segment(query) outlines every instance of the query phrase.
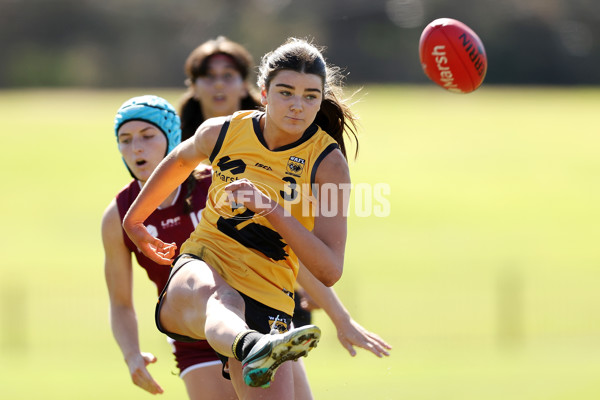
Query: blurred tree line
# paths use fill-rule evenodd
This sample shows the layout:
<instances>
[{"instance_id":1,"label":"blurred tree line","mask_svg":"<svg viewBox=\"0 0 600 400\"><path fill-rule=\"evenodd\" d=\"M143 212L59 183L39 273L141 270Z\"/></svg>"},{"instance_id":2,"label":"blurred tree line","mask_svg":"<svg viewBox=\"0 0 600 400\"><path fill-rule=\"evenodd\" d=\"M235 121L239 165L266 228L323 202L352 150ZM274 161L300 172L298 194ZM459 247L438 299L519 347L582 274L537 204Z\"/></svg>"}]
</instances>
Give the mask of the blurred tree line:
<instances>
[{"instance_id":1,"label":"blurred tree line","mask_svg":"<svg viewBox=\"0 0 600 400\"><path fill-rule=\"evenodd\" d=\"M247 46L258 62L261 56L291 36L314 38L317 44L325 46L328 60L349 71L348 82L426 82L418 60L418 43L421 31L432 20L441 17L451 17L462 21L475 30L484 42L489 60L487 83L510 84L600 84L600 69L593 67L600 64L600 1L594 0L218 0L0 0L0 87L51 86L117 87L122 86L167 87L184 85L183 63L190 51L205 40L224 35Z\"/></svg>"}]
</instances>

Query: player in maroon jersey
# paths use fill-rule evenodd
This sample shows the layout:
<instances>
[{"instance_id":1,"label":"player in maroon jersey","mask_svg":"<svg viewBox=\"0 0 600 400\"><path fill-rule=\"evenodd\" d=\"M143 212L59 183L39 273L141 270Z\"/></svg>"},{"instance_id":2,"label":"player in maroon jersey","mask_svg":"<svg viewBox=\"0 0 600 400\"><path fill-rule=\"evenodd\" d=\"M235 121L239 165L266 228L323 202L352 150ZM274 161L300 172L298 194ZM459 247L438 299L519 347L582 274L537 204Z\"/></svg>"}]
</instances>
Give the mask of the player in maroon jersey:
<instances>
[{"instance_id":1,"label":"player in maroon jersey","mask_svg":"<svg viewBox=\"0 0 600 400\"><path fill-rule=\"evenodd\" d=\"M113 333L128 365L133 383L152 393L161 393L162 389L146 369L147 365L157 360L151 353L140 352L136 319L132 296L132 253L136 258L138 264L144 268L150 280L154 282L159 292L165 285L170 273L170 267L155 263L142 254L122 231L121 223L125 213L160 160L180 142L179 119L170 106L165 100L155 96L141 96L127 100L119 110L115 120L115 131L123 160L133 179L112 201L105 212L102 224L102 231L105 254L105 270L111 305L111 318ZM146 221L149 230L157 237L180 246L188 237L201 218L200 212L204 207L211 176L210 169L201 167L164 202ZM231 383L221 378L221 363L206 341L189 342L171 341L177 365L191 399L236 399ZM355 355L354 345L365 348L380 356L384 353L378 343L384 343L379 337L367 331L354 321L332 290L321 285L310 274L303 270L299 278L315 299L315 305L321 305L335 324L340 342L351 354ZM312 398L302 362L294 363L295 383L297 398Z\"/></svg>"},{"instance_id":2,"label":"player in maroon jersey","mask_svg":"<svg viewBox=\"0 0 600 400\"><path fill-rule=\"evenodd\" d=\"M159 293L166 284L171 267L156 264L141 253L122 230L122 219L144 184L158 164L181 140L180 121L174 109L165 99L154 96L141 96L130 99L121 106L115 118L115 131L120 151L125 165L134 179L116 196L105 211L102 222L102 235L105 253L105 274L110 299L111 323L113 334L122 352L134 383L152 394L164 392L148 371L147 365L156 361L156 357L150 353L142 352L139 347L138 332L132 292L132 253L136 258L138 264L144 268L150 280L154 281ZM210 181L210 170L205 167L194 172L146 221L153 235L167 242L181 245L189 236L200 219L200 211L204 208ZM214 351L206 341L187 343L170 340L180 374L187 387L202 387L204 399L236 399L235 393L229 381L220 378L221 364Z\"/></svg>"},{"instance_id":3,"label":"player in maroon jersey","mask_svg":"<svg viewBox=\"0 0 600 400\"><path fill-rule=\"evenodd\" d=\"M185 64L188 89L180 104L182 139L186 139L205 118L230 114L239 109L252 109L260 107L260 102L249 80L249 73L253 67L252 57L244 47L224 37L220 37L204 43L192 51ZM390 348L381 338L365 329L353 320L331 288L326 288L303 268L298 278L300 283L307 287L315 301L310 303L312 308L321 306L335 324L340 342L353 357L356 353L353 346L365 348L378 356L387 355L386 349ZM215 367L206 356L215 358L204 342L200 345L175 341L176 360L190 399L227 398L231 385L220 377L220 368ZM210 181L209 172L205 170L206 176L201 175L198 180L190 178L177 199L180 204L156 210L149 219L154 233L169 238L180 247L200 218L199 210L203 208L207 188ZM119 247L125 246L131 251L127 255L131 269L131 253L135 254L138 261L147 271L159 290L164 286L168 274L164 267L153 263L138 251L128 237L118 229L121 240ZM120 220L139 192L142 184L135 180L116 197ZM302 361L294 363L294 378L297 398L311 398L310 389ZM310 313L297 306L293 319L295 326L310 323ZM142 375L146 382L144 386L155 390L158 386L144 366ZM175 137L175 132L170 132L166 128L169 152L178 141ZM145 173L149 176L156 164L150 168L143 169L138 174ZM131 167L125 162L133 176L132 168L137 168L133 162ZM122 124L126 120L118 117L116 122ZM183 204L184 197L188 200Z\"/></svg>"}]
</instances>

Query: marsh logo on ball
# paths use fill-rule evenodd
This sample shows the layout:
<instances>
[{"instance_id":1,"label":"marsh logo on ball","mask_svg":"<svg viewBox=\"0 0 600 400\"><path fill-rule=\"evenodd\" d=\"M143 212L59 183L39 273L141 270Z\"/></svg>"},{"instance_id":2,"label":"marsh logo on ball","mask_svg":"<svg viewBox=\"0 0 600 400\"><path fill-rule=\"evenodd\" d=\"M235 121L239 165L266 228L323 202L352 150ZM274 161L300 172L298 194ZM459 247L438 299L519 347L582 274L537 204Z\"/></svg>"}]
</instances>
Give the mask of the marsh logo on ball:
<instances>
[{"instance_id":1,"label":"marsh logo on ball","mask_svg":"<svg viewBox=\"0 0 600 400\"><path fill-rule=\"evenodd\" d=\"M305 163L304 159L292 156L291 156L288 161L286 168L286 173L297 177L300 177L303 171Z\"/></svg>"}]
</instances>

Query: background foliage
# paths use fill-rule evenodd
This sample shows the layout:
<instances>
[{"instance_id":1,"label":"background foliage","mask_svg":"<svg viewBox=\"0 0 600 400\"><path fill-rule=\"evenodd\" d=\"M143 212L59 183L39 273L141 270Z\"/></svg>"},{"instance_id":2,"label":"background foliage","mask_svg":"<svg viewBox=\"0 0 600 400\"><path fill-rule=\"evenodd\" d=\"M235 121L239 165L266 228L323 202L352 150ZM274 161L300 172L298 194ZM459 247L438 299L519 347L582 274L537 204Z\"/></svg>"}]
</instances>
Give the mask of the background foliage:
<instances>
[{"instance_id":1,"label":"background foliage","mask_svg":"<svg viewBox=\"0 0 600 400\"><path fill-rule=\"evenodd\" d=\"M313 37L316 43L326 46L329 60L351 72L349 82L425 82L426 78L420 70L417 46L421 31L433 18L448 17L459 19L475 30L483 40L489 57L488 83L570 84L600 84L600 16L600 2L593 0L333 0L114 0L92 1L70 0L0 0L0 87L28 86L157 87L180 87L184 78L182 66L190 50L209 38L225 35L246 45L257 59L290 36Z\"/></svg>"}]
</instances>

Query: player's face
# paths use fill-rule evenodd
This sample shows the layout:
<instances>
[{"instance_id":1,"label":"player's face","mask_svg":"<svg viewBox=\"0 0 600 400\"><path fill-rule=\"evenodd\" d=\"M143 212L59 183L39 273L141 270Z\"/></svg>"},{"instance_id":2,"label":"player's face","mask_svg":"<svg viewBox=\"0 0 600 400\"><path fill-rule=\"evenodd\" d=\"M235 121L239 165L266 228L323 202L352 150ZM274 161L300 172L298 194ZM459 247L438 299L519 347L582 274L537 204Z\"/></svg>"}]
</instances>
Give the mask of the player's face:
<instances>
[{"instance_id":1,"label":"player's face","mask_svg":"<svg viewBox=\"0 0 600 400\"><path fill-rule=\"evenodd\" d=\"M205 118L229 115L241 109L241 100L248 94L247 85L230 57L225 55L214 55L209 58L206 76L198 77L191 85L196 99L200 102Z\"/></svg>"},{"instance_id":2,"label":"player's face","mask_svg":"<svg viewBox=\"0 0 600 400\"><path fill-rule=\"evenodd\" d=\"M309 74L288 70L281 70L271 81L268 90L262 90L261 94L263 103L266 107L267 117L267 129L275 128L278 135L284 134L289 137L288 144L299 139L307 128L314 122L316 115L320 108L322 100L322 78L314 74Z\"/></svg>"},{"instance_id":3,"label":"player's face","mask_svg":"<svg viewBox=\"0 0 600 400\"><path fill-rule=\"evenodd\" d=\"M128 121L121 126L118 131L118 137L119 149L125 162L136 178L141 181L145 182L164 157L167 147L167 138L157 127L152 124L142 121Z\"/></svg>"}]
</instances>

